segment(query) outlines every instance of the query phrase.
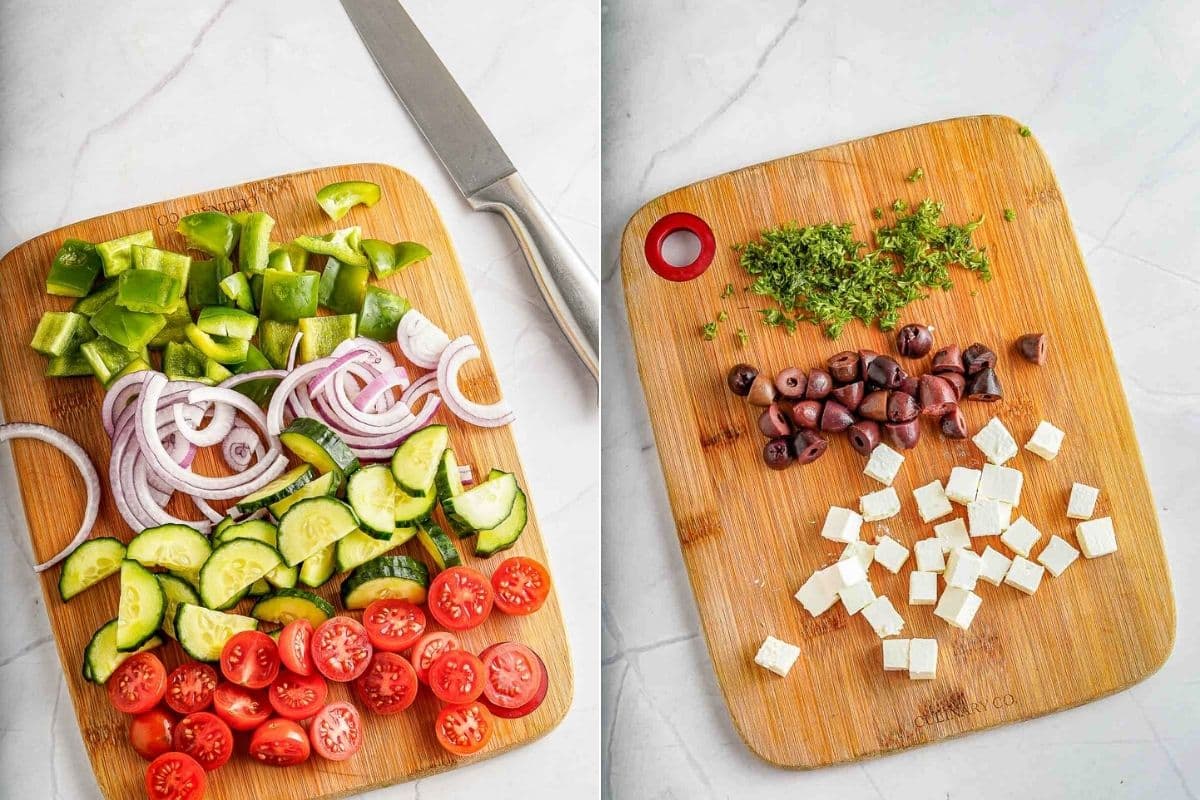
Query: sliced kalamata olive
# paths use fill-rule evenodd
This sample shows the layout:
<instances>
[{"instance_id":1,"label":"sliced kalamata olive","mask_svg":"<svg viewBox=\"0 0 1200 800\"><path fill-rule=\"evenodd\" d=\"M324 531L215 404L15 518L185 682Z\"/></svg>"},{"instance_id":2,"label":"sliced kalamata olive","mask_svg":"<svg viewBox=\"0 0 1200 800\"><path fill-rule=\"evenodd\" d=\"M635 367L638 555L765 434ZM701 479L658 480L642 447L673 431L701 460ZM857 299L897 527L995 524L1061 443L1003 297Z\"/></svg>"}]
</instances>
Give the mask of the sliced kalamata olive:
<instances>
[{"instance_id":1,"label":"sliced kalamata olive","mask_svg":"<svg viewBox=\"0 0 1200 800\"><path fill-rule=\"evenodd\" d=\"M763 450L763 459L767 466L775 470L780 470L785 468L795 460L791 437L782 437L769 440Z\"/></svg>"},{"instance_id":2,"label":"sliced kalamata olive","mask_svg":"<svg viewBox=\"0 0 1200 800\"><path fill-rule=\"evenodd\" d=\"M846 384L856 381L859 376L859 355L853 351L844 351L835 355L828 360L828 368L833 380L839 384Z\"/></svg>"},{"instance_id":3,"label":"sliced kalamata olive","mask_svg":"<svg viewBox=\"0 0 1200 800\"><path fill-rule=\"evenodd\" d=\"M812 369L808 375L808 384L806 389L805 398L811 400L822 400L829 395L833 387L833 380L829 373L819 369Z\"/></svg>"},{"instance_id":4,"label":"sliced kalamata olive","mask_svg":"<svg viewBox=\"0 0 1200 800\"><path fill-rule=\"evenodd\" d=\"M864 394L864 383L861 381L857 381L839 387L832 392L832 397L852 412L857 410Z\"/></svg>"},{"instance_id":5,"label":"sliced kalamata olive","mask_svg":"<svg viewBox=\"0 0 1200 800\"><path fill-rule=\"evenodd\" d=\"M950 383L954 390L956 399L962 398L966 383L966 379L963 374L951 372L937 373L937 376Z\"/></svg>"},{"instance_id":6,"label":"sliced kalamata olive","mask_svg":"<svg viewBox=\"0 0 1200 800\"><path fill-rule=\"evenodd\" d=\"M920 430L919 419L914 418L903 422L887 423L884 427L886 436L891 446L898 450L908 450L916 446L920 437Z\"/></svg>"},{"instance_id":7,"label":"sliced kalamata olive","mask_svg":"<svg viewBox=\"0 0 1200 800\"><path fill-rule=\"evenodd\" d=\"M768 438L774 438L789 435L792 431L785 407L776 401L766 408L759 417L758 423L760 431Z\"/></svg>"},{"instance_id":8,"label":"sliced kalamata olive","mask_svg":"<svg viewBox=\"0 0 1200 800\"><path fill-rule=\"evenodd\" d=\"M920 404L921 414L925 415L942 416L948 408L957 404L958 395L953 384L944 377L932 374L925 374L920 377Z\"/></svg>"},{"instance_id":9,"label":"sliced kalamata olive","mask_svg":"<svg viewBox=\"0 0 1200 800\"><path fill-rule=\"evenodd\" d=\"M865 349L858 350L859 360L859 376L865 381L867 377L868 370L871 363L878 355L876 352Z\"/></svg>"},{"instance_id":10,"label":"sliced kalamata olive","mask_svg":"<svg viewBox=\"0 0 1200 800\"><path fill-rule=\"evenodd\" d=\"M803 400L792 405L790 413L791 420L796 428L813 430L818 429L822 412L822 402L814 400Z\"/></svg>"},{"instance_id":11,"label":"sliced kalamata olive","mask_svg":"<svg viewBox=\"0 0 1200 800\"><path fill-rule=\"evenodd\" d=\"M858 416L878 422L887 422L887 411L890 393L885 390L876 390L865 395L857 410Z\"/></svg>"},{"instance_id":12,"label":"sliced kalamata olive","mask_svg":"<svg viewBox=\"0 0 1200 800\"><path fill-rule=\"evenodd\" d=\"M774 384L771 379L764 374L760 373L754 379L746 399L752 405L763 407L770 405L776 399L776 390Z\"/></svg>"},{"instance_id":13,"label":"sliced kalamata olive","mask_svg":"<svg viewBox=\"0 0 1200 800\"><path fill-rule=\"evenodd\" d=\"M994 370L987 368L977 373L970 378L966 389L968 399L986 402L994 402L1000 399L1003 394L1002 388Z\"/></svg>"},{"instance_id":14,"label":"sliced kalamata olive","mask_svg":"<svg viewBox=\"0 0 1200 800\"><path fill-rule=\"evenodd\" d=\"M1042 333L1032 333L1021 336L1016 342L1016 348L1021 357L1032 364L1041 365L1045 363L1047 350L1047 336Z\"/></svg>"},{"instance_id":15,"label":"sliced kalamata olive","mask_svg":"<svg viewBox=\"0 0 1200 800\"><path fill-rule=\"evenodd\" d=\"M922 358L932 349L933 341L932 331L926 326L919 324L910 324L901 328L897 333L897 350L901 356L913 358Z\"/></svg>"},{"instance_id":16,"label":"sliced kalamata olive","mask_svg":"<svg viewBox=\"0 0 1200 800\"><path fill-rule=\"evenodd\" d=\"M803 397L807 384L807 378L804 372L793 366L782 371L775 377L775 387L780 395L789 399L799 399Z\"/></svg>"},{"instance_id":17,"label":"sliced kalamata olive","mask_svg":"<svg viewBox=\"0 0 1200 800\"><path fill-rule=\"evenodd\" d=\"M897 390L915 398L919 396L919 380L917 376L906 376Z\"/></svg>"},{"instance_id":18,"label":"sliced kalamata olive","mask_svg":"<svg viewBox=\"0 0 1200 800\"><path fill-rule=\"evenodd\" d=\"M985 369L993 369L996 364L996 355L990 348L980 343L974 343L965 350L962 355L963 366L967 375L974 375Z\"/></svg>"},{"instance_id":19,"label":"sliced kalamata olive","mask_svg":"<svg viewBox=\"0 0 1200 800\"><path fill-rule=\"evenodd\" d=\"M850 427L855 421L853 416L848 409L836 400L831 399L826 401L820 420L820 430L826 432L841 432Z\"/></svg>"},{"instance_id":20,"label":"sliced kalamata olive","mask_svg":"<svg viewBox=\"0 0 1200 800\"><path fill-rule=\"evenodd\" d=\"M895 423L906 422L914 419L920 414L920 408L916 400L911 395L901 392L893 392L888 399L887 410L887 418L889 422Z\"/></svg>"},{"instance_id":21,"label":"sliced kalamata olive","mask_svg":"<svg viewBox=\"0 0 1200 800\"><path fill-rule=\"evenodd\" d=\"M896 361L887 356L879 355L872 360L868 368L866 376L867 380L879 387L889 389L898 389L907 375Z\"/></svg>"},{"instance_id":22,"label":"sliced kalamata olive","mask_svg":"<svg viewBox=\"0 0 1200 800\"><path fill-rule=\"evenodd\" d=\"M828 447L828 440L823 436L813 431L807 430L801 430L795 436L792 443L792 447L796 455L797 462L802 465L810 463L823 456Z\"/></svg>"},{"instance_id":23,"label":"sliced kalamata olive","mask_svg":"<svg viewBox=\"0 0 1200 800\"><path fill-rule=\"evenodd\" d=\"M879 442L881 433L879 424L871 420L860 420L850 427L847 432L851 446L860 454L869 456L871 452Z\"/></svg>"},{"instance_id":24,"label":"sliced kalamata olive","mask_svg":"<svg viewBox=\"0 0 1200 800\"><path fill-rule=\"evenodd\" d=\"M941 431L945 437L953 439L963 439L967 438L968 434L967 426L964 414L958 406L954 406L943 415L940 422Z\"/></svg>"},{"instance_id":25,"label":"sliced kalamata olive","mask_svg":"<svg viewBox=\"0 0 1200 800\"><path fill-rule=\"evenodd\" d=\"M932 359L931 369L934 374L953 373L963 374L964 370L961 351L958 345L952 344L937 350Z\"/></svg>"},{"instance_id":26,"label":"sliced kalamata olive","mask_svg":"<svg viewBox=\"0 0 1200 800\"><path fill-rule=\"evenodd\" d=\"M747 396L755 379L758 375L757 369L750 365L743 363L738 363L731 368L727 376L727 384L733 393L740 396Z\"/></svg>"}]
</instances>

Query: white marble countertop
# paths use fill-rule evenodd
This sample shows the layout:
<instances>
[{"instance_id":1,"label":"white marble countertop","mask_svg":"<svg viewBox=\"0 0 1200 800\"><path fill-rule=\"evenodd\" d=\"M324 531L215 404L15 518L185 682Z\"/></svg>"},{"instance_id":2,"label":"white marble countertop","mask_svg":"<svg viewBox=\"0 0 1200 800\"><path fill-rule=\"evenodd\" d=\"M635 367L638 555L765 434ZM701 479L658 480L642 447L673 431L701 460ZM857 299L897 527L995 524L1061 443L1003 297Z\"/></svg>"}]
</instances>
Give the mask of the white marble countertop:
<instances>
[{"instance_id":1,"label":"white marble countertop","mask_svg":"<svg viewBox=\"0 0 1200 800\"><path fill-rule=\"evenodd\" d=\"M1200 649L1194 612L1200 595L1190 573L1200 565L1193 521L1200 513L1193 468L1200 442L1200 373L1186 366L1200 335L1200 269L1196 261L1199 146L1196 100L1200 92L1199 17L1191 0L1158 2L836 2L781 0L657 3L607 0L604 13L604 218L602 234L605 302L603 474L604 498L603 652L605 787L613 798L803 797L872 798L1194 798L1200 790ZM744 748L728 719L707 654L673 528L631 350L618 267L619 236L629 216L648 200L670 189L740 166L920 122L979 113L1004 113L1029 123L1058 173L1113 342L1162 522L1179 610L1176 651L1160 672L1130 690L1074 710L871 761L805 773L773 769Z\"/></svg>"},{"instance_id":2,"label":"white marble countertop","mask_svg":"<svg viewBox=\"0 0 1200 800\"><path fill-rule=\"evenodd\" d=\"M0 9L0 252L60 224L143 203L306 168L359 161L385 161L411 172L428 188L443 215L471 284L502 385L518 414L516 434L546 538L571 640L576 680L575 704L564 722L544 739L502 757L421 781L373 792L373 798L461 797L486 792L512 796L539 776L531 797L586 796L599 772L598 522L599 470L595 455L599 426L592 381L555 328L507 228L498 217L471 212L385 84L338 3L331 0L198 0L166 6L147 0L113 3L2 0ZM587 0L548 4L503 0L477 4L468 17L435 0L406 0L406 6L531 185L589 262L598 263L598 8ZM4 625L0 627L0 797L98 798L32 572L19 499L9 490L1 506L0 583L5 586ZM3 470L12 473L6 447Z\"/></svg>"}]
</instances>

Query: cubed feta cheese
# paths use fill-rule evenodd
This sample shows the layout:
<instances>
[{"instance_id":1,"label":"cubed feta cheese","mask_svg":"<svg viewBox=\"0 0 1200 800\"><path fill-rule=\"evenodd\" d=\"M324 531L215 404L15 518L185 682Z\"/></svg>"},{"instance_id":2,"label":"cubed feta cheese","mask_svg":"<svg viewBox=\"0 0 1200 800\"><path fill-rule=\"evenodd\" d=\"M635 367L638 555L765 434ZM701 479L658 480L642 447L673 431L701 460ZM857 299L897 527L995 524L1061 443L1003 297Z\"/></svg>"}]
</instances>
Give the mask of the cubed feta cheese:
<instances>
[{"instance_id":1,"label":"cubed feta cheese","mask_svg":"<svg viewBox=\"0 0 1200 800\"><path fill-rule=\"evenodd\" d=\"M956 548L971 548L971 542L966 525L961 518L957 518L934 526L935 537L941 542L943 551L947 553Z\"/></svg>"},{"instance_id":2,"label":"cubed feta cheese","mask_svg":"<svg viewBox=\"0 0 1200 800\"><path fill-rule=\"evenodd\" d=\"M848 543L839 558L839 560L844 560L850 558L855 558L862 564L864 571L869 571L869 567L874 562L875 545L870 544L861 540Z\"/></svg>"},{"instance_id":3,"label":"cubed feta cheese","mask_svg":"<svg viewBox=\"0 0 1200 800\"><path fill-rule=\"evenodd\" d=\"M965 505L976 500L981 474L980 470L957 466L952 469L949 479L946 484L945 493L950 500Z\"/></svg>"},{"instance_id":4,"label":"cubed feta cheese","mask_svg":"<svg viewBox=\"0 0 1200 800\"><path fill-rule=\"evenodd\" d=\"M842 589L839 593L843 606L847 614L852 616L856 614L876 599L873 588L869 582L865 581Z\"/></svg>"},{"instance_id":5,"label":"cubed feta cheese","mask_svg":"<svg viewBox=\"0 0 1200 800\"><path fill-rule=\"evenodd\" d=\"M800 648L771 636L767 636L757 653L755 657L755 663L764 668L782 677L786 676L796 661L800 653Z\"/></svg>"},{"instance_id":6,"label":"cubed feta cheese","mask_svg":"<svg viewBox=\"0 0 1200 800\"><path fill-rule=\"evenodd\" d=\"M1113 553L1118 550L1113 524L1110 516L1079 523L1076 528L1077 538L1084 555L1088 558L1095 558Z\"/></svg>"},{"instance_id":7,"label":"cubed feta cheese","mask_svg":"<svg viewBox=\"0 0 1200 800\"><path fill-rule=\"evenodd\" d=\"M1016 455L1019 449L1015 440L998 417L993 417L972 439L990 463L1001 465Z\"/></svg>"},{"instance_id":8,"label":"cubed feta cheese","mask_svg":"<svg viewBox=\"0 0 1200 800\"><path fill-rule=\"evenodd\" d=\"M1091 486L1079 483L1073 483L1066 514L1068 518L1087 520L1092 517L1099 494L1099 489Z\"/></svg>"},{"instance_id":9,"label":"cubed feta cheese","mask_svg":"<svg viewBox=\"0 0 1200 800\"><path fill-rule=\"evenodd\" d=\"M969 628L981 603L981 598L973 592L959 587L948 586L943 592L934 611L935 616L940 617L954 627L965 630Z\"/></svg>"},{"instance_id":10,"label":"cubed feta cheese","mask_svg":"<svg viewBox=\"0 0 1200 800\"><path fill-rule=\"evenodd\" d=\"M1026 449L1046 460L1053 460L1059 452L1065 435L1063 431L1044 419L1039 424L1029 441L1024 445Z\"/></svg>"},{"instance_id":11,"label":"cubed feta cheese","mask_svg":"<svg viewBox=\"0 0 1200 800\"><path fill-rule=\"evenodd\" d=\"M902 454L885 444L879 443L872 451L863 473L887 486L891 485L905 459Z\"/></svg>"},{"instance_id":12,"label":"cubed feta cheese","mask_svg":"<svg viewBox=\"0 0 1200 800\"><path fill-rule=\"evenodd\" d=\"M994 500L1006 503L1012 506L1019 505L1023 481L1023 473L1016 469L992 464L985 464L982 469L977 498L979 500Z\"/></svg>"},{"instance_id":13,"label":"cubed feta cheese","mask_svg":"<svg viewBox=\"0 0 1200 800\"><path fill-rule=\"evenodd\" d=\"M885 535L878 539L874 556L875 560L891 573L896 574L907 560L909 556L909 550L897 541Z\"/></svg>"},{"instance_id":14,"label":"cubed feta cheese","mask_svg":"<svg viewBox=\"0 0 1200 800\"><path fill-rule=\"evenodd\" d=\"M1012 509L1010 504L996 500L977 500L967 505L971 537L991 536L1000 534L1008 528Z\"/></svg>"},{"instance_id":15,"label":"cubed feta cheese","mask_svg":"<svg viewBox=\"0 0 1200 800\"><path fill-rule=\"evenodd\" d=\"M828 511L821 533L822 537L834 541L847 543L858 540L863 518L854 510L833 506Z\"/></svg>"},{"instance_id":16,"label":"cubed feta cheese","mask_svg":"<svg viewBox=\"0 0 1200 800\"><path fill-rule=\"evenodd\" d=\"M1079 556L1079 551L1059 536L1052 535L1048 543L1038 556L1037 561L1041 564L1055 577L1060 576Z\"/></svg>"},{"instance_id":17,"label":"cubed feta cheese","mask_svg":"<svg viewBox=\"0 0 1200 800\"><path fill-rule=\"evenodd\" d=\"M862 517L865 521L872 522L889 518L898 514L901 508L898 496L894 488L890 487L865 495L860 498L860 506Z\"/></svg>"},{"instance_id":18,"label":"cubed feta cheese","mask_svg":"<svg viewBox=\"0 0 1200 800\"><path fill-rule=\"evenodd\" d=\"M939 573L943 572L945 567L945 560L941 540L935 537L919 540L914 545L914 549L916 561L916 569L924 572Z\"/></svg>"},{"instance_id":19,"label":"cubed feta cheese","mask_svg":"<svg viewBox=\"0 0 1200 800\"><path fill-rule=\"evenodd\" d=\"M862 613L876 633L881 639L898 635L902 630L905 624L903 619L898 613L887 596L880 596L862 609Z\"/></svg>"},{"instance_id":20,"label":"cubed feta cheese","mask_svg":"<svg viewBox=\"0 0 1200 800\"><path fill-rule=\"evenodd\" d=\"M858 559L843 559L826 568L831 577L831 585L836 592L840 592L844 589L867 581L866 571Z\"/></svg>"},{"instance_id":21,"label":"cubed feta cheese","mask_svg":"<svg viewBox=\"0 0 1200 800\"><path fill-rule=\"evenodd\" d=\"M936 639L911 639L909 650L909 678L916 680L932 680L936 674L938 655L938 643Z\"/></svg>"},{"instance_id":22,"label":"cubed feta cheese","mask_svg":"<svg viewBox=\"0 0 1200 800\"><path fill-rule=\"evenodd\" d=\"M1001 584L1011 565L1011 559L992 547L987 546L981 556L981 566L980 579L997 586Z\"/></svg>"},{"instance_id":23,"label":"cubed feta cheese","mask_svg":"<svg viewBox=\"0 0 1200 800\"><path fill-rule=\"evenodd\" d=\"M979 555L970 550L959 548L950 552L945 571L943 577L948 587L954 587L966 590L973 590L982 570L982 561Z\"/></svg>"},{"instance_id":24,"label":"cubed feta cheese","mask_svg":"<svg viewBox=\"0 0 1200 800\"><path fill-rule=\"evenodd\" d=\"M909 604L914 606L923 605L933 605L937 602L938 588L936 573L916 570L910 572Z\"/></svg>"},{"instance_id":25,"label":"cubed feta cheese","mask_svg":"<svg viewBox=\"0 0 1200 800\"><path fill-rule=\"evenodd\" d=\"M1045 571L1044 567L1034 563L1019 555L1014 558L1005 579L1005 583L1014 587L1028 595L1033 595L1039 586Z\"/></svg>"},{"instance_id":26,"label":"cubed feta cheese","mask_svg":"<svg viewBox=\"0 0 1200 800\"><path fill-rule=\"evenodd\" d=\"M834 584L836 580L828 570L817 570L806 581L795 594L795 599L801 603L811 616L816 617L830 609L838 599L837 590Z\"/></svg>"},{"instance_id":27,"label":"cubed feta cheese","mask_svg":"<svg viewBox=\"0 0 1200 800\"><path fill-rule=\"evenodd\" d=\"M935 480L930 483L917 488L913 492L922 522L930 523L951 513L953 509L940 481Z\"/></svg>"},{"instance_id":28,"label":"cubed feta cheese","mask_svg":"<svg viewBox=\"0 0 1200 800\"><path fill-rule=\"evenodd\" d=\"M1028 558L1034 546L1040 539L1043 534L1030 522L1025 517L1021 516L1008 527L1001 536L1000 541L1016 554Z\"/></svg>"},{"instance_id":29,"label":"cubed feta cheese","mask_svg":"<svg viewBox=\"0 0 1200 800\"><path fill-rule=\"evenodd\" d=\"M883 660L883 670L888 671L908 671L910 643L910 639L886 639L882 642Z\"/></svg>"}]
</instances>

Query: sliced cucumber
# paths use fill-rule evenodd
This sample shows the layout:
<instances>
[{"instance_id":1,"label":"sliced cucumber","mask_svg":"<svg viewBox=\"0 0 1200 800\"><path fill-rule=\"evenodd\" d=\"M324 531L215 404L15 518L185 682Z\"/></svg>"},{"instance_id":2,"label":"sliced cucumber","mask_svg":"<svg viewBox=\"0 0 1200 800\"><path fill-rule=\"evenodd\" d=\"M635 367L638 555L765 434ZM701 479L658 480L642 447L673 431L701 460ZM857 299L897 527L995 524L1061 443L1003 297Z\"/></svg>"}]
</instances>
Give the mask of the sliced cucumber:
<instances>
[{"instance_id":1,"label":"sliced cucumber","mask_svg":"<svg viewBox=\"0 0 1200 800\"><path fill-rule=\"evenodd\" d=\"M519 538L526 526L528 513L527 508L527 498L523 491L518 488L511 512L500 524L492 528L480 530L476 539L474 552L477 557L487 557L513 546Z\"/></svg>"},{"instance_id":2,"label":"sliced cucumber","mask_svg":"<svg viewBox=\"0 0 1200 800\"><path fill-rule=\"evenodd\" d=\"M299 568L299 581L307 586L315 588L324 584L333 576L335 569L335 544L330 544L304 560Z\"/></svg>"},{"instance_id":3,"label":"sliced cucumber","mask_svg":"<svg viewBox=\"0 0 1200 800\"><path fill-rule=\"evenodd\" d=\"M336 494L343 480L343 475L337 469L323 475L319 475L294 493L280 500L273 503L269 506L272 515L278 520L293 505L301 500L315 497L332 495Z\"/></svg>"},{"instance_id":4,"label":"sliced cucumber","mask_svg":"<svg viewBox=\"0 0 1200 800\"><path fill-rule=\"evenodd\" d=\"M314 466L320 473L328 473L335 469L347 476L359 467L358 459L341 438L326 425L314 419L301 417L294 420L280 433L280 439L287 448L303 461Z\"/></svg>"},{"instance_id":5,"label":"sliced cucumber","mask_svg":"<svg viewBox=\"0 0 1200 800\"><path fill-rule=\"evenodd\" d=\"M201 600L205 606L214 609L228 608L237 602L251 586L282 563L278 550L254 539L236 539L219 545L201 569L199 588Z\"/></svg>"},{"instance_id":6,"label":"sliced cucumber","mask_svg":"<svg viewBox=\"0 0 1200 800\"><path fill-rule=\"evenodd\" d=\"M498 477L492 478L477 486L455 497L442 500L442 509L450 520L457 526L476 531L496 527L511 513L518 488L515 476L508 473L502 473Z\"/></svg>"},{"instance_id":7,"label":"sliced cucumber","mask_svg":"<svg viewBox=\"0 0 1200 800\"><path fill-rule=\"evenodd\" d=\"M125 652L135 651L156 634L161 627L166 605L166 598L156 576L136 561L126 559L121 562L120 572L121 588L116 633L116 645L118 650Z\"/></svg>"},{"instance_id":8,"label":"sliced cucumber","mask_svg":"<svg viewBox=\"0 0 1200 800\"><path fill-rule=\"evenodd\" d=\"M249 617L212 610L191 603L181 603L177 608L174 623L177 638L184 651L193 658L202 661L218 661L225 643L236 634L243 631L257 629L258 621Z\"/></svg>"},{"instance_id":9,"label":"sliced cucumber","mask_svg":"<svg viewBox=\"0 0 1200 800\"><path fill-rule=\"evenodd\" d=\"M348 480L346 497L359 519L361 528L366 534L385 541L390 540L395 528L395 512L398 488L389 468L384 465L373 465L358 469Z\"/></svg>"},{"instance_id":10,"label":"sliced cucumber","mask_svg":"<svg viewBox=\"0 0 1200 800\"><path fill-rule=\"evenodd\" d=\"M158 573L156 577L163 591L166 601L162 630L168 637L175 638L174 625L174 618L176 610L181 603L200 604L199 596L192 586L186 581L168 573Z\"/></svg>"},{"instance_id":11,"label":"sliced cucumber","mask_svg":"<svg viewBox=\"0 0 1200 800\"><path fill-rule=\"evenodd\" d=\"M130 541L127 548L126 558L136 561L146 567L161 567L183 576L196 576L212 551L209 541L205 536L189 526L177 524L167 524L144 530Z\"/></svg>"},{"instance_id":12,"label":"sliced cucumber","mask_svg":"<svg viewBox=\"0 0 1200 800\"><path fill-rule=\"evenodd\" d=\"M298 580L299 568L296 566L290 566L282 564L271 572L267 574L266 579L269 584L274 587L280 589L293 588L296 584Z\"/></svg>"},{"instance_id":13,"label":"sliced cucumber","mask_svg":"<svg viewBox=\"0 0 1200 800\"><path fill-rule=\"evenodd\" d=\"M219 538L221 533L227 528L236 523L232 516L225 516L218 522L212 530L211 537L214 542Z\"/></svg>"},{"instance_id":14,"label":"sliced cucumber","mask_svg":"<svg viewBox=\"0 0 1200 800\"><path fill-rule=\"evenodd\" d=\"M271 593L272 586L265 577L252 584L247 591L247 595L251 597L261 597Z\"/></svg>"},{"instance_id":15,"label":"sliced cucumber","mask_svg":"<svg viewBox=\"0 0 1200 800\"><path fill-rule=\"evenodd\" d=\"M220 532L214 533L212 541L213 545L219 545L237 539L249 539L261 542L274 548L277 543L277 529L275 525L265 520L256 519L225 526Z\"/></svg>"},{"instance_id":16,"label":"sliced cucumber","mask_svg":"<svg viewBox=\"0 0 1200 800\"><path fill-rule=\"evenodd\" d=\"M316 497L297 502L283 515L279 525L278 541L279 551L287 565L296 565L358 528L358 521L352 509L344 503L332 497Z\"/></svg>"},{"instance_id":17,"label":"sliced cucumber","mask_svg":"<svg viewBox=\"0 0 1200 800\"><path fill-rule=\"evenodd\" d=\"M448 447L444 452L438 466L435 478L438 499L443 500L457 496L463 493L464 489L459 471L457 459L454 450Z\"/></svg>"},{"instance_id":18,"label":"sliced cucumber","mask_svg":"<svg viewBox=\"0 0 1200 800\"><path fill-rule=\"evenodd\" d=\"M258 620L285 625L297 619L307 619L316 627L336 614L334 607L324 599L307 591L296 589L282 589L259 600L250 611L251 615Z\"/></svg>"},{"instance_id":19,"label":"sliced cucumber","mask_svg":"<svg viewBox=\"0 0 1200 800\"><path fill-rule=\"evenodd\" d=\"M338 541L336 547L336 563L338 572L346 572L401 545L417 534L416 526L395 527L392 536L385 541L366 534L361 531L355 531Z\"/></svg>"},{"instance_id":20,"label":"sliced cucumber","mask_svg":"<svg viewBox=\"0 0 1200 800\"><path fill-rule=\"evenodd\" d=\"M101 626L93 635L85 649L83 660L83 676L91 682L103 685L120 664L137 652L148 650L162 645L162 639L156 636L149 637L135 652L120 652L116 645L117 619L113 619Z\"/></svg>"},{"instance_id":21,"label":"sliced cucumber","mask_svg":"<svg viewBox=\"0 0 1200 800\"><path fill-rule=\"evenodd\" d=\"M425 494L432 488L438 467L449 440L448 428L444 425L431 425L408 437L394 453L391 463L392 473L397 483L402 490L410 495Z\"/></svg>"},{"instance_id":22,"label":"sliced cucumber","mask_svg":"<svg viewBox=\"0 0 1200 800\"><path fill-rule=\"evenodd\" d=\"M407 556L402 555L390 556L385 555L376 558L356 568L344 581L341 588L342 605L347 609L362 609L377 599L397 598L420 604L425 601L429 582L428 570L424 565Z\"/></svg>"},{"instance_id":23,"label":"sliced cucumber","mask_svg":"<svg viewBox=\"0 0 1200 800\"><path fill-rule=\"evenodd\" d=\"M430 522L417 527L417 539L430 556L439 572L447 567L456 566L462 564L460 555L452 540L438 525Z\"/></svg>"},{"instance_id":24,"label":"sliced cucumber","mask_svg":"<svg viewBox=\"0 0 1200 800\"><path fill-rule=\"evenodd\" d=\"M396 498L395 511L395 523L399 526L407 526L429 518L433 510L437 497L436 493L432 489L423 494L411 495L398 490Z\"/></svg>"},{"instance_id":25,"label":"sliced cucumber","mask_svg":"<svg viewBox=\"0 0 1200 800\"><path fill-rule=\"evenodd\" d=\"M236 508L243 513L248 513L281 501L298 491L315 477L315 472L309 464L302 464L286 472L266 485L261 489L247 496L237 503Z\"/></svg>"},{"instance_id":26,"label":"sliced cucumber","mask_svg":"<svg viewBox=\"0 0 1200 800\"><path fill-rule=\"evenodd\" d=\"M63 564L58 585L60 598L65 602L120 570L122 561L125 557L126 549L123 543L113 537L104 537L86 541L67 557Z\"/></svg>"}]
</instances>

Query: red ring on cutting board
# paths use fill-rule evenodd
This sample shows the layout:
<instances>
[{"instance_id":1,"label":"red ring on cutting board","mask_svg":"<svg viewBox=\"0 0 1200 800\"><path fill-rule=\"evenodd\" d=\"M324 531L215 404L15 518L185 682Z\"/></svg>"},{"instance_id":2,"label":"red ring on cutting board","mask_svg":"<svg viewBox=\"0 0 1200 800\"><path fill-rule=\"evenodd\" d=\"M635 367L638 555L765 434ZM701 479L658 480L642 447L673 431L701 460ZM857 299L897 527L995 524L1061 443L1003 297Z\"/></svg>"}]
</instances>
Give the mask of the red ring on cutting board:
<instances>
[{"instance_id":1,"label":"red ring on cutting board","mask_svg":"<svg viewBox=\"0 0 1200 800\"><path fill-rule=\"evenodd\" d=\"M651 269L660 276L670 281L681 282L691 280L702 274L711 264L715 254L715 237L711 228L704 220L695 215L685 212L674 212L661 218L650 228L645 241L645 255ZM662 254L662 246L668 236L679 231L689 231L697 237L700 243L699 253L692 263L684 266L676 266L666 261Z\"/></svg>"}]
</instances>

